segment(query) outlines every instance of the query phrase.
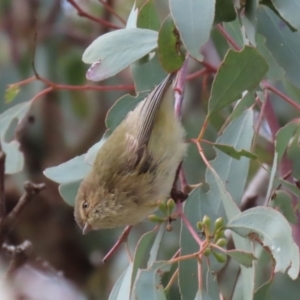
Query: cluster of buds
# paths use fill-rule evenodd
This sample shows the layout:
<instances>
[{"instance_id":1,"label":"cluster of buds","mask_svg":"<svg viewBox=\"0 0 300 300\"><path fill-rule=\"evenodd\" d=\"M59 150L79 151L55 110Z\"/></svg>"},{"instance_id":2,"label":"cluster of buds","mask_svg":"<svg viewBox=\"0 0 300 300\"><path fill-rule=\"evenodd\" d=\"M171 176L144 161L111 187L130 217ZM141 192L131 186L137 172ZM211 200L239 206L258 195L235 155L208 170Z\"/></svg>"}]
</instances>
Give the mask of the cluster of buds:
<instances>
[{"instance_id":1,"label":"cluster of buds","mask_svg":"<svg viewBox=\"0 0 300 300\"><path fill-rule=\"evenodd\" d=\"M158 209L162 212L164 216L162 217L158 216L154 214L148 216L148 219L153 222L158 223L160 223L167 222L166 229L166 230L170 231L172 230L172 226L171 223L176 219L174 215L173 216L173 211L176 205L173 199L169 199L167 202L163 202L159 201L158 204Z\"/></svg>"},{"instance_id":2,"label":"cluster of buds","mask_svg":"<svg viewBox=\"0 0 300 300\"><path fill-rule=\"evenodd\" d=\"M220 218L216 219L213 227L212 229L211 218L206 215L205 215L202 220L202 221L197 223L197 227L205 237L206 241L205 250L204 248L203 254L206 256L210 256L208 255L213 254L217 260L217 261L221 263L225 262L227 258L226 254L222 253L216 252L211 245L212 244L222 248L225 248L228 242L224 234L225 230L224 222L223 218Z\"/></svg>"}]
</instances>

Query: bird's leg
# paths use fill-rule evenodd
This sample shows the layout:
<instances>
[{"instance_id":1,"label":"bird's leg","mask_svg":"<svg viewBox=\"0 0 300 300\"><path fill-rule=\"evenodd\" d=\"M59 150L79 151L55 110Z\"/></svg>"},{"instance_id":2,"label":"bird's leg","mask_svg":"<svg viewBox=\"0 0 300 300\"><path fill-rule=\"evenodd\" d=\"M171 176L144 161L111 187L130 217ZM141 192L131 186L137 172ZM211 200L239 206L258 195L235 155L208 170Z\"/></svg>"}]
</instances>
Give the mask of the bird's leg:
<instances>
[{"instance_id":1,"label":"bird's leg","mask_svg":"<svg viewBox=\"0 0 300 300\"><path fill-rule=\"evenodd\" d=\"M188 194L184 193L183 191L179 191L177 187L177 183L179 176L182 165L182 162L181 162L178 167L176 172L175 177L171 191L170 195L171 197L175 202L176 203L180 202L181 203L185 201L188 197Z\"/></svg>"}]
</instances>

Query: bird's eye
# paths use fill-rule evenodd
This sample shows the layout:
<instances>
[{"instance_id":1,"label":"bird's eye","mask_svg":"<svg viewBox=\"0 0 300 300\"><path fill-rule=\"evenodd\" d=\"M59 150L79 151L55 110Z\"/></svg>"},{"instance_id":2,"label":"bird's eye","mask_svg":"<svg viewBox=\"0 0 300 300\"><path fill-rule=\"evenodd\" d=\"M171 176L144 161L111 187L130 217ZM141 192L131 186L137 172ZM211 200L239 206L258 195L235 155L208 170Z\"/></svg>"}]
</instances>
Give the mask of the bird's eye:
<instances>
[{"instance_id":1,"label":"bird's eye","mask_svg":"<svg viewBox=\"0 0 300 300\"><path fill-rule=\"evenodd\" d=\"M85 209L88 207L88 203L85 201L84 203L83 201L82 208Z\"/></svg>"}]
</instances>

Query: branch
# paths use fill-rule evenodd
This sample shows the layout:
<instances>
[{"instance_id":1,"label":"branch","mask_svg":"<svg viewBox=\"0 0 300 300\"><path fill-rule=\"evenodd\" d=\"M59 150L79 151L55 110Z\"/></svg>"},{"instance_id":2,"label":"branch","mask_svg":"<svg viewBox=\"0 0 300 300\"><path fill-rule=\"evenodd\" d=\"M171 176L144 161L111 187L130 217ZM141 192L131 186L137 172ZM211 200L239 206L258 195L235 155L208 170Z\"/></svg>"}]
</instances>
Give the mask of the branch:
<instances>
[{"instance_id":1,"label":"branch","mask_svg":"<svg viewBox=\"0 0 300 300\"><path fill-rule=\"evenodd\" d=\"M42 190L46 187L44 183L39 184L35 184L31 182L25 182L24 185L24 189L25 191L14 208L13 209L6 217L1 225L0 230L0 244L1 244L6 236L12 229L17 219L24 209L27 204Z\"/></svg>"},{"instance_id":2,"label":"branch","mask_svg":"<svg viewBox=\"0 0 300 300\"><path fill-rule=\"evenodd\" d=\"M105 7L107 11L111 13L113 15L120 21L125 25L126 25L126 21L116 12L112 6L105 2L107 1L104 0L99 0L100 3Z\"/></svg>"},{"instance_id":3,"label":"branch","mask_svg":"<svg viewBox=\"0 0 300 300\"><path fill-rule=\"evenodd\" d=\"M8 254L12 256L12 259L8 267L8 269L6 275L6 279L11 279L14 274L16 270L26 263L29 257L30 251L31 253L32 246L31 242L27 241L24 241L23 243L17 246L13 246L5 244L3 244L2 249L6 251Z\"/></svg>"},{"instance_id":4,"label":"branch","mask_svg":"<svg viewBox=\"0 0 300 300\"><path fill-rule=\"evenodd\" d=\"M292 99L283 93L278 90L278 89L271 85L266 81L264 81L263 84L264 89L267 89L271 91L279 96L288 103L294 107L298 110L300 110L300 105L297 103Z\"/></svg>"},{"instance_id":5,"label":"branch","mask_svg":"<svg viewBox=\"0 0 300 300\"><path fill-rule=\"evenodd\" d=\"M241 50L239 46L234 40L226 31L223 27L223 26L219 24L218 23L217 28L219 31L224 37L228 42L228 43L232 45L232 46L236 51L240 51Z\"/></svg>"},{"instance_id":6,"label":"branch","mask_svg":"<svg viewBox=\"0 0 300 300\"><path fill-rule=\"evenodd\" d=\"M77 14L82 17L84 17L93 21L104 26L115 29L120 29L120 27L112 23L102 19L95 17L88 13L83 10L75 1L76 0L67 0L70 4L71 5L77 10Z\"/></svg>"}]
</instances>

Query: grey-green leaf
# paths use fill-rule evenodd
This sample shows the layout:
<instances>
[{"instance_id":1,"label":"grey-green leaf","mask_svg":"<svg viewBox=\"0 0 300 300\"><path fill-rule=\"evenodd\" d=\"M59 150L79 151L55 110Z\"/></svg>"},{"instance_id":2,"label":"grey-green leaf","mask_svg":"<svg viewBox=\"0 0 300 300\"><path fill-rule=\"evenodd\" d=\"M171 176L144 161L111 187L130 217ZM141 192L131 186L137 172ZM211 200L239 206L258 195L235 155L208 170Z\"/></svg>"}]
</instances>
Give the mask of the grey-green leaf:
<instances>
[{"instance_id":1,"label":"grey-green leaf","mask_svg":"<svg viewBox=\"0 0 300 300\"><path fill-rule=\"evenodd\" d=\"M69 182L81 180L91 169L91 166L85 163L84 160L85 154L83 154L57 166L48 168L44 170L43 174L48 178L60 184L70 183Z\"/></svg>"},{"instance_id":2,"label":"grey-green leaf","mask_svg":"<svg viewBox=\"0 0 300 300\"><path fill-rule=\"evenodd\" d=\"M59 187L59 192L64 201L71 206L74 206L77 193L81 180L77 181L75 181L67 183L61 184Z\"/></svg>"},{"instance_id":3,"label":"grey-green leaf","mask_svg":"<svg viewBox=\"0 0 300 300\"><path fill-rule=\"evenodd\" d=\"M94 81L98 81L103 80L112 76L124 69L132 63L136 61L152 51L157 47L157 42L158 32L149 29L132 28L128 29L121 29L107 33L99 37L95 40L92 43L85 51L82 58L85 63L93 64L87 72L87 78Z\"/></svg>"},{"instance_id":4,"label":"grey-green leaf","mask_svg":"<svg viewBox=\"0 0 300 300\"><path fill-rule=\"evenodd\" d=\"M289 224L282 214L272 208L266 207L255 207L240 214L231 219L227 225L227 227L241 236L246 237L252 234L257 234L264 246L268 247L276 262L275 272L286 272L292 279L296 279L298 277L299 269L299 250L292 237L292 230Z\"/></svg>"},{"instance_id":5,"label":"grey-green leaf","mask_svg":"<svg viewBox=\"0 0 300 300\"><path fill-rule=\"evenodd\" d=\"M280 191L276 191L270 203L271 207L279 209L281 212L290 223L297 224L297 218L293 209L292 199L290 195L284 191L278 190Z\"/></svg>"},{"instance_id":6,"label":"grey-green leaf","mask_svg":"<svg viewBox=\"0 0 300 300\"><path fill-rule=\"evenodd\" d=\"M300 31L300 17L299 19L300 13L300 2L297 0L283 0L285 1L279 0L272 0L273 5L283 18L299 31Z\"/></svg>"},{"instance_id":7,"label":"grey-green leaf","mask_svg":"<svg viewBox=\"0 0 300 300\"><path fill-rule=\"evenodd\" d=\"M300 63L299 51L300 45L300 32L292 32L288 26L270 9L268 7L261 5L258 10L258 32L263 35L266 39L266 45L269 50L280 67L281 66L285 71L287 76L294 85L300 87L300 79L299 75Z\"/></svg>"},{"instance_id":8,"label":"grey-green leaf","mask_svg":"<svg viewBox=\"0 0 300 300\"><path fill-rule=\"evenodd\" d=\"M215 147L221 151L234 158L239 160L242 157L246 157L252 159L256 159L257 157L255 154L243 149L238 151L233 146L222 144L218 144L214 143L214 147Z\"/></svg>"},{"instance_id":9,"label":"grey-green leaf","mask_svg":"<svg viewBox=\"0 0 300 300\"><path fill-rule=\"evenodd\" d=\"M233 50L229 50L224 59L218 71L213 83L210 99L209 98L208 112L210 116L235 101L241 98L243 92L247 90L249 92L255 88L263 78L268 70L268 65L264 58L260 55L256 49L248 46L246 46L243 50L238 52Z\"/></svg>"},{"instance_id":10,"label":"grey-green leaf","mask_svg":"<svg viewBox=\"0 0 300 300\"><path fill-rule=\"evenodd\" d=\"M178 0L170 0L170 10L175 24L180 34L181 39L188 52L197 60L201 60L202 56L200 53L200 48L208 41L212 27L214 19L215 9L215 0L184 0L186 1Z\"/></svg>"},{"instance_id":11,"label":"grey-green leaf","mask_svg":"<svg viewBox=\"0 0 300 300\"><path fill-rule=\"evenodd\" d=\"M14 120L18 120L18 125L23 119L27 113L31 106L31 102L29 101L24 103L18 104L3 112L0 116L0 142L2 149L6 154L5 167L5 174L13 174L23 170L24 158L22 153L19 149L19 143L16 139L9 142L6 141L5 137L11 126Z\"/></svg>"},{"instance_id":12,"label":"grey-green leaf","mask_svg":"<svg viewBox=\"0 0 300 300\"><path fill-rule=\"evenodd\" d=\"M161 279L162 273L170 270L171 266L172 265L167 262L162 261L158 261L153 264L151 268L146 270L141 270L135 283L134 290L134 300L166 300L166 296L163 287L161 283Z\"/></svg>"},{"instance_id":13,"label":"grey-green leaf","mask_svg":"<svg viewBox=\"0 0 300 300\"><path fill-rule=\"evenodd\" d=\"M253 261L257 259L252 253L238 250L228 250L230 251L226 251L226 254L233 258L235 260L240 264L248 268L252 267L252 265Z\"/></svg>"},{"instance_id":14,"label":"grey-green leaf","mask_svg":"<svg viewBox=\"0 0 300 300\"><path fill-rule=\"evenodd\" d=\"M111 108L108 113L106 117L106 125L109 130L112 131L117 127L130 111L131 111L136 107L138 103L144 99L149 93L150 92L142 92L144 93L140 93L135 97L134 97L130 95L126 95L117 100Z\"/></svg>"}]
</instances>

